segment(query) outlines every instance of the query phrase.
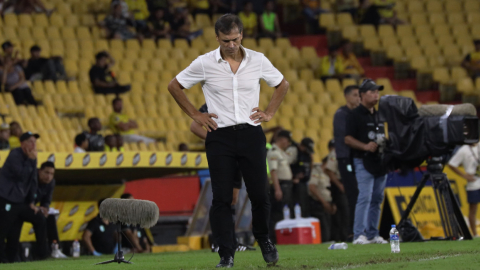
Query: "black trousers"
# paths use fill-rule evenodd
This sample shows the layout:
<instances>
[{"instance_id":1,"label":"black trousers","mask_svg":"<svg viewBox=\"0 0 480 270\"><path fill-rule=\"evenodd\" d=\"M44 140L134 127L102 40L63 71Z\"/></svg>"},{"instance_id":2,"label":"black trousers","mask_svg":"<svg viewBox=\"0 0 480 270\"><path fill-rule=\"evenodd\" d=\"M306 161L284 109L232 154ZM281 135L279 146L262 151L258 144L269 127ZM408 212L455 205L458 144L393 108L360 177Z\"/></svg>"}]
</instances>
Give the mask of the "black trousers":
<instances>
[{"instance_id":1,"label":"black trousers","mask_svg":"<svg viewBox=\"0 0 480 270\"><path fill-rule=\"evenodd\" d=\"M355 211L356 204L359 191L358 190L358 186L354 171L353 161L349 158L338 158L338 167L341 177L341 181L344 186L345 192L348 202L349 219L348 234L353 236L353 226Z\"/></svg>"},{"instance_id":2,"label":"black trousers","mask_svg":"<svg viewBox=\"0 0 480 270\"><path fill-rule=\"evenodd\" d=\"M36 227L35 232L37 240L37 253L39 258L44 260L48 255L48 251L46 233L46 221L45 217L41 218L41 216L35 214L28 204L13 204L0 198L0 261L6 263L19 261L19 257L17 256L19 248L19 239L20 235L18 232L18 225L21 220L25 220L37 226Z\"/></svg>"},{"instance_id":3,"label":"black trousers","mask_svg":"<svg viewBox=\"0 0 480 270\"><path fill-rule=\"evenodd\" d=\"M326 212L322 204L319 202L310 197L310 207L311 215L316 218L318 218L320 222L321 232L321 239L322 243L324 243L330 241L331 237L332 226L331 221L332 217L330 214Z\"/></svg>"},{"instance_id":4,"label":"black trousers","mask_svg":"<svg viewBox=\"0 0 480 270\"><path fill-rule=\"evenodd\" d=\"M110 87L96 87L94 88L94 92L98 94L119 94L127 92L131 90L131 86L129 85L116 85L118 86Z\"/></svg>"},{"instance_id":5,"label":"black trousers","mask_svg":"<svg viewBox=\"0 0 480 270\"><path fill-rule=\"evenodd\" d=\"M332 201L336 205L337 209L336 213L332 217L332 221L331 240L338 242L343 242L347 241L349 234L349 226L350 222L348 200L346 194L341 192L339 188L335 185L331 186Z\"/></svg>"},{"instance_id":6,"label":"black trousers","mask_svg":"<svg viewBox=\"0 0 480 270\"><path fill-rule=\"evenodd\" d=\"M270 235L270 239L276 244L276 240L275 227L276 223L284 219L283 209L285 205L288 205L290 210L290 218L294 218L294 206L292 197L293 191L293 182L290 180L279 180L280 187L282 191L283 196L281 201L277 201L274 195L275 191L273 185L271 186L270 190L271 212L271 216L269 221Z\"/></svg>"},{"instance_id":7,"label":"black trousers","mask_svg":"<svg viewBox=\"0 0 480 270\"><path fill-rule=\"evenodd\" d=\"M301 208L302 217L306 218L311 216L310 215L310 197L308 193L308 187L307 182L300 182L297 184L293 184L293 200L294 204L299 204Z\"/></svg>"},{"instance_id":8,"label":"black trousers","mask_svg":"<svg viewBox=\"0 0 480 270\"><path fill-rule=\"evenodd\" d=\"M37 105L37 103L34 98L32 94L32 92L30 88L24 88L22 89L16 89L11 92L13 97L16 104L17 105L22 105L26 104L31 105Z\"/></svg>"},{"instance_id":9,"label":"black trousers","mask_svg":"<svg viewBox=\"0 0 480 270\"><path fill-rule=\"evenodd\" d=\"M243 177L252 207L252 230L256 239L262 240L268 238L268 225L270 206L266 166L266 139L261 126L248 126L247 128L234 130L230 127L217 129L207 134L206 143L206 152L209 165L212 186L213 198L210 214L210 222L214 240L219 246L219 253L220 257L234 256L235 250L234 223L232 217L231 203L235 176L239 167Z\"/></svg>"}]
</instances>

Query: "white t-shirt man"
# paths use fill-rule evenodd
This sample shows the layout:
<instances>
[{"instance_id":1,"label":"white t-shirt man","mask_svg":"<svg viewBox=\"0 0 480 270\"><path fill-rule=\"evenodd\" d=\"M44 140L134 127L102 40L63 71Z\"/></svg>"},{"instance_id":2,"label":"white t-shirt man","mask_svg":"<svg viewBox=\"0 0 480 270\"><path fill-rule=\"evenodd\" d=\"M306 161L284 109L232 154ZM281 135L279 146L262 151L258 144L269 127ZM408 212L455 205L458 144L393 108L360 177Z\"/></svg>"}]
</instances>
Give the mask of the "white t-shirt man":
<instances>
[{"instance_id":1,"label":"white t-shirt man","mask_svg":"<svg viewBox=\"0 0 480 270\"><path fill-rule=\"evenodd\" d=\"M479 172L480 158L480 147L478 144L474 146L466 145L462 146L449 161L449 165L454 167L458 167L462 165L466 173L474 176L477 181L471 182L467 182L466 189L467 191L471 191L480 189L480 176Z\"/></svg>"}]
</instances>

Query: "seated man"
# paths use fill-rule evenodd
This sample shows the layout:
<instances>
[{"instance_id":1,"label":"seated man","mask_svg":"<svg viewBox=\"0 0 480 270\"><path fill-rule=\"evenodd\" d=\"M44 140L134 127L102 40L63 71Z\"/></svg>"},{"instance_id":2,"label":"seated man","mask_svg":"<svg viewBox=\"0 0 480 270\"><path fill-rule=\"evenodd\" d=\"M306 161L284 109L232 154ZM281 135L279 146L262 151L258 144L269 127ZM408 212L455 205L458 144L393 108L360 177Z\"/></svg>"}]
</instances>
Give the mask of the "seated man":
<instances>
[{"instance_id":1,"label":"seated man","mask_svg":"<svg viewBox=\"0 0 480 270\"><path fill-rule=\"evenodd\" d=\"M475 51L472 52L466 55L466 56L462 62L462 66L467 70L470 76L474 79L478 77L480 77L480 39L475 39L477 40L474 40Z\"/></svg>"},{"instance_id":2,"label":"seated man","mask_svg":"<svg viewBox=\"0 0 480 270\"><path fill-rule=\"evenodd\" d=\"M260 20L260 24L262 32L262 36L267 37L273 38L280 37L282 36L279 23L277 14L275 12L275 5L274 1L270 0L266 3L266 4L264 13L261 15Z\"/></svg>"},{"instance_id":3,"label":"seated man","mask_svg":"<svg viewBox=\"0 0 480 270\"><path fill-rule=\"evenodd\" d=\"M0 150L9 150L10 148L9 140L10 136L10 126L6 123L2 123L0 126Z\"/></svg>"},{"instance_id":4,"label":"seated man","mask_svg":"<svg viewBox=\"0 0 480 270\"><path fill-rule=\"evenodd\" d=\"M129 11L132 12L133 17L135 21L135 26L137 30L138 31L143 32L146 28L147 21L150 16L150 13L148 9L148 6L145 0L125 0L128 6Z\"/></svg>"},{"instance_id":5,"label":"seated man","mask_svg":"<svg viewBox=\"0 0 480 270\"><path fill-rule=\"evenodd\" d=\"M129 29L129 25L133 26L135 23L128 18L124 17L121 4L113 4L111 14L106 17L103 21L98 24L104 28L107 33L107 38L112 39L118 39L125 40L137 38L142 41L143 37L134 33Z\"/></svg>"},{"instance_id":6,"label":"seated man","mask_svg":"<svg viewBox=\"0 0 480 270\"><path fill-rule=\"evenodd\" d=\"M136 226L122 224L122 231L125 237L122 237L122 249L127 252L129 252L133 249L134 252L137 253L149 252L150 248L150 244L147 240L147 243L143 242L147 239L143 238L141 240L139 236L145 236L144 230ZM128 199L133 200L134 198L132 194L126 193L121 195L121 199Z\"/></svg>"},{"instance_id":7,"label":"seated man","mask_svg":"<svg viewBox=\"0 0 480 270\"><path fill-rule=\"evenodd\" d=\"M89 252L89 253L95 256L100 256L104 254L111 254L115 253L116 249L115 225L100 217L100 215L98 215L89 222L85 231L84 230L83 239ZM98 208L100 206L104 199L103 199L98 202Z\"/></svg>"},{"instance_id":8,"label":"seated man","mask_svg":"<svg viewBox=\"0 0 480 270\"><path fill-rule=\"evenodd\" d=\"M124 93L130 90L130 85L119 85L109 67L114 66L115 60L105 51L98 53L95 57L97 62L92 67L89 72L89 76L95 93L102 94L115 94Z\"/></svg>"},{"instance_id":9,"label":"seated man","mask_svg":"<svg viewBox=\"0 0 480 270\"><path fill-rule=\"evenodd\" d=\"M317 70L322 80L325 80L329 78L343 78L343 74L344 70L343 62L338 55L338 48L334 47L329 47L328 50L328 55L322 57Z\"/></svg>"},{"instance_id":10,"label":"seated man","mask_svg":"<svg viewBox=\"0 0 480 270\"><path fill-rule=\"evenodd\" d=\"M135 129L139 128L135 120L130 119L127 115L122 113L123 107L123 103L122 99L117 97L112 101L113 111L109 118L109 125L114 134L121 134L126 143L135 142L143 142L147 144L156 142L155 140L150 138L135 134Z\"/></svg>"},{"instance_id":11,"label":"seated man","mask_svg":"<svg viewBox=\"0 0 480 270\"><path fill-rule=\"evenodd\" d=\"M12 121L10 124L10 134L9 141L10 149L12 149L20 147L20 141L19 139L20 137L23 133L22 129L20 125L17 121Z\"/></svg>"},{"instance_id":12,"label":"seated man","mask_svg":"<svg viewBox=\"0 0 480 270\"><path fill-rule=\"evenodd\" d=\"M75 138L75 144L76 146L74 150L74 153L86 153L87 150L89 145L89 142L85 134L83 133L79 133Z\"/></svg>"},{"instance_id":13,"label":"seated man","mask_svg":"<svg viewBox=\"0 0 480 270\"><path fill-rule=\"evenodd\" d=\"M92 152L96 151L100 151L100 152L105 150L105 143L104 139L102 135L98 133L102 129L102 125L99 119L95 117L94 118L90 118L88 121L88 125L90 130L89 132L84 132L87 138L88 142L88 147L87 151L92 151Z\"/></svg>"},{"instance_id":14,"label":"seated man","mask_svg":"<svg viewBox=\"0 0 480 270\"><path fill-rule=\"evenodd\" d=\"M108 152L117 152L117 139L116 135L107 135L105 138L105 151Z\"/></svg>"},{"instance_id":15,"label":"seated man","mask_svg":"<svg viewBox=\"0 0 480 270\"><path fill-rule=\"evenodd\" d=\"M60 57L45 58L40 56L41 52L41 48L37 45L35 45L30 48L31 57L28 61L25 69L25 73L26 79L30 81L41 80L51 80L55 81L60 80L67 80L65 69L62 62L62 58Z\"/></svg>"},{"instance_id":16,"label":"seated man","mask_svg":"<svg viewBox=\"0 0 480 270\"><path fill-rule=\"evenodd\" d=\"M170 38L170 27L165 15L165 11L163 9L159 9L155 11L154 15L149 21L149 22L148 26L151 33L151 34L155 40L162 38Z\"/></svg>"},{"instance_id":17,"label":"seated man","mask_svg":"<svg viewBox=\"0 0 480 270\"><path fill-rule=\"evenodd\" d=\"M327 161L327 156L322 160L322 164L314 164L312 171L311 177L308 183L308 189L311 200L310 201L310 212L312 216L320 220L321 228L321 233L322 243L326 242L330 240L332 228L331 227L331 216L335 214L336 210L336 206L332 202L332 198L330 190L330 179L324 172Z\"/></svg>"},{"instance_id":18,"label":"seated man","mask_svg":"<svg viewBox=\"0 0 480 270\"><path fill-rule=\"evenodd\" d=\"M244 8L242 12L240 12L238 16L241 20L244 26L243 37L246 38L255 38L257 37L258 27L258 22L257 15L253 10L253 5L251 1L246 1L244 4Z\"/></svg>"},{"instance_id":19,"label":"seated man","mask_svg":"<svg viewBox=\"0 0 480 270\"><path fill-rule=\"evenodd\" d=\"M172 38L181 38L185 39L190 42L197 37L203 34L203 30L201 29L195 32L191 32L191 27L192 23L188 16L188 10L183 8L177 8L174 13L174 14L169 23L171 30L172 34Z\"/></svg>"},{"instance_id":20,"label":"seated man","mask_svg":"<svg viewBox=\"0 0 480 270\"><path fill-rule=\"evenodd\" d=\"M363 68L359 62L357 58L353 52L353 47L351 42L347 41L345 41L341 49L341 54L340 52L339 58L341 59L343 67L344 67L343 73L345 77L352 78L358 80L362 77L364 76L365 72Z\"/></svg>"}]
</instances>

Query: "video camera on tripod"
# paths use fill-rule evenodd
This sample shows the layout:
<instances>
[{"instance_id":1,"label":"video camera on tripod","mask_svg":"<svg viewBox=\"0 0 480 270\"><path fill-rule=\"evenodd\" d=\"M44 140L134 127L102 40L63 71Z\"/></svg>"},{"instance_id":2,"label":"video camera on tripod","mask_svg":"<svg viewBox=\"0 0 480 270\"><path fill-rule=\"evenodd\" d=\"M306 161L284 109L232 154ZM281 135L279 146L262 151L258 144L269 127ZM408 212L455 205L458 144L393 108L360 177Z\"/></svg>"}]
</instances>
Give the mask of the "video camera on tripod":
<instances>
[{"instance_id":1,"label":"video camera on tripod","mask_svg":"<svg viewBox=\"0 0 480 270\"><path fill-rule=\"evenodd\" d=\"M383 122L385 126L385 140L378 143L381 149L383 165L390 170L405 169L412 169L427 161L427 171L424 175L405 211L397 227L404 241L415 241L423 239L418 231L407 219L422 189L428 180L432 182L446 239L454 240L463 239L473 239L461 212L458 201L454 195L449 182L443 171L444 164L448 161L447 157L451 155L456 146L477 143L479 139L479 123L475 108L472 104L452 105L425 105L418 109L412 99L399 96L383 96L379 103L379 122Z\"/></svg>"}]
</instances>

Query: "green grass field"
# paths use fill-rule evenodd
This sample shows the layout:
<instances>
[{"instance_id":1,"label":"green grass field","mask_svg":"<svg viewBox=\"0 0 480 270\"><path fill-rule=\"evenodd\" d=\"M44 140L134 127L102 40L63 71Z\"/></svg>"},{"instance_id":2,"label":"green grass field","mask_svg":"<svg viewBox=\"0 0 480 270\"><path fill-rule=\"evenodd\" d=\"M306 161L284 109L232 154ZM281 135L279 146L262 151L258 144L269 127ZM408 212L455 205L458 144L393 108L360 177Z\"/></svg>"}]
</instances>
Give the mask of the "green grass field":
<instances>
[{"instance_id":1,"label":"green grass field","mask_svg":"<svg viewBox=\"0 0 480 270\"><path fill-rule=\"evenodd\" d=\"M348 250L328 250L328 245L278 246L280 260L275 268L280 269L408 269L433 269L438 270L449 269L480 269L480 240L472 241L442 241L419 243L401 243L401 254L391 254L389 245L372 245L356 246L349 244ZM37 262L1 265L0 269L5 270L16 269L20 270L67 269L71 270L82 269L137 269L141 270L154 269L213 269L219 260L218 255L206 250L180 253L139 254L134 257L131 265L121 265L115 264L94 266L96 262L112 259L114 255L98 257L83 257L79 259L51 260ZM236 253L235 264L235 269L252 269L267 268L261 256L261 251L255 251Z\"/></svg>"}]
</instances>

